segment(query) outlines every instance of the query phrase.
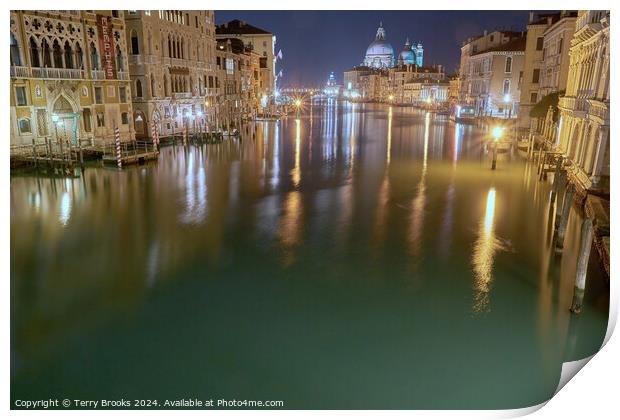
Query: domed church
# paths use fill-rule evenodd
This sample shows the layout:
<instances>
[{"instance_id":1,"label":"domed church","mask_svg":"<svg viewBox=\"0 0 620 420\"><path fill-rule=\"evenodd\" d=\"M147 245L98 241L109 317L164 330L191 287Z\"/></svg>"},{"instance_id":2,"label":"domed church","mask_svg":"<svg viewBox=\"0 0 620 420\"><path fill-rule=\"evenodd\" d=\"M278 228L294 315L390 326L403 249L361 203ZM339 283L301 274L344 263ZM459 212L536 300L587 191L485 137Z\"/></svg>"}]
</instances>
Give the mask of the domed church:
<instances>
[{"instance_id":1,"label":"domed church","mask_svg":"<svg viewBox=\"0 0 620 420\"><path fill-rule=\"evenodd\" d=\"M375 40L371 43L367 49L363 64L366 66L376 68L388 68L394 66L394 51L390 43L386 41L386 34L381 22L376 34Z\"/></svg>"},{"instance_id":2,"label":"domed church","mask_svg":"<svg viewBox=\"0 0 620 420\"><path fill-rule=\"evenodd\" d=\"M394 65L405 65L409 64L423 67L423 47L421 43L411 46L408 37L403 50L399 55L397 61L395 59L393 46L386 40L386 32L381 23L380 23L375 39L367 49L363 65L378 69L385 69L394 67Z\"/></svg>"},{"instance_id":3,"label":"domed church","mask_svg":"<svg viewBox=\"0 0 620 420\"><path fill-rule=\"evenodd\" d=\"M412 46L409 41L408 37L403 49L399 55L397 63L399 65L416 65L419 67L423 67L423 47L421 43Z\"/></svg>"}]
</instances>

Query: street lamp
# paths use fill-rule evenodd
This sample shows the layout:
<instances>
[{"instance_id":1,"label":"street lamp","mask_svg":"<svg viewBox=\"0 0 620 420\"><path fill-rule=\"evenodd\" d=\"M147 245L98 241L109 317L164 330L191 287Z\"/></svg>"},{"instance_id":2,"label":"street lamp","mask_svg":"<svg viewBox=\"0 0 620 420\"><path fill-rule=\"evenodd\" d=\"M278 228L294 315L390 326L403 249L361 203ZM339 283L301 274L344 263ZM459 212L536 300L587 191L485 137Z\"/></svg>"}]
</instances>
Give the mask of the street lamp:
<instances>
[{"instance_id":1,"label":"street lamp","mask_svg":"<svg viewBox=\"0 0 620 420\"><path fill-rule=\"evenodd\" d=\"M511 95L507 93L508 94L505 94L503 99L508 109L508 119L512 118L511 117L512 108L511 99Z\"/></svg>"},{"instance_id":2,"label":"street lamp","mask_svg":"<svg viewBox=\"0 0 620 420\"><path fill-rule=\"evenodd\" d=\"M491 169L494 170L496 169L497 153L497 144L503 133L503 128L498 126L497 126L493 128L492 133L494 141L493 144L493 152L492 165Z\"/></svg>"},{"instance_id":3,"label":"street lamp","mask_svg":"<svg viewBox=\"0 0 620 420\"><path fill-rule=\"evenodd\" d=\"M392 102L394 98L394 95L390 94L388 98L390 102Z\"/></svg>"},{"instance_id":4,"label":"street lamp","mask_svg":"<svg viewBox=\"0 0 620 420\"><path fill-rule=\"evenodd\" d=\"M302 103L300 99L296 99L294 102L295 107L296 105L296 110L297 118L299 118L299 111Z\"/></svg>"}]
</instances>

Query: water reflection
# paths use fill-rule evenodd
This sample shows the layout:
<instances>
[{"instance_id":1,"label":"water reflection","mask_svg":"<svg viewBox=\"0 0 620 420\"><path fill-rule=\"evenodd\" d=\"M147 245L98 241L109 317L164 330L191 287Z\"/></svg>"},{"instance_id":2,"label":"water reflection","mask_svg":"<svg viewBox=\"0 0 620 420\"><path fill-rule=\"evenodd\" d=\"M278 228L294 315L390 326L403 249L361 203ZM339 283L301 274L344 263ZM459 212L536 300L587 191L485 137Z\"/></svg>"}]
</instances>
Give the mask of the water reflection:
<instances>
[{"instance_id":1,"label":"water reflection","mask_svg":"<svg viewBox=\"0 0 620 420\"><path fill-rule=\"evenodd\" d=\"M475 403L490 408L534 405L531 396L554 388L567 341L574 344L571 354L585 355L602 342L607 314L592 305L581 315L582 324L569 326L568 316L579 236L580 215L575 211L569 221L565 251L569 257L555 260L547 247L548 184L523 184L525 166L518 160L507 161L503 171L493 172L479 164L480 130L411 109L360 104L341 107L330 101L313 104L313 116L256 124L242 142L229 139L215 145L164 147L158 162L122 169L88 166L81 180L11 177L11 316L12 392L35 399L81 391L87 399L105 396L139 397L134 391L167 397L194 392L197 386L210 395L244 394L269 399L276 394L293 407L334 407L333 394L362 407L470 406ZM516 306L530 316L514 319L514 328L506 335L506 314ZM325 385L327 394L295 393L316 379ZM506 377L520 378L500 396L495 385ZM447 383L466 391L457 396L437 391ZM352 377L357 384L387 383L381 389L350 386ZM512 255L498 252L510 239ZM485 318L471 320L472 307ZM240 371L223 361L233 357ZM522 389L535 390L523 401ZM504 354L489 368L489 359Z\"/></svg>"},{"instance_id":2,"label":"water reflection","mask_svg":"<svg viewBox=\"0 0 620 420\"><path fill-rule=\"evenodd\" d=\"M489 293L492 280L494 256L498 246L494 231L494 223L496 192L495 188L490 188L487 195L485 214L479 225L478 239L475 241L472 259L475 277L474 282L474 301L472 309L477 313L489 311Z\"/></svg>"}]
</instances>

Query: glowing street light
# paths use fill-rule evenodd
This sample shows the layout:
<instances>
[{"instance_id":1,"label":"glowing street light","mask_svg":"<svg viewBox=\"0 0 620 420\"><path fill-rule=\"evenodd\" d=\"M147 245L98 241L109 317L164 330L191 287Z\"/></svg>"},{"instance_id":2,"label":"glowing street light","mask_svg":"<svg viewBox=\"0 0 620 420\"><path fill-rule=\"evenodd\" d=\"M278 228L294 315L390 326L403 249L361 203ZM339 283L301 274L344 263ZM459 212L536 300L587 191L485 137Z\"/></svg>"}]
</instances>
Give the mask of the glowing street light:
<instances>
[{"instance_id":1,"label":"glowing street light","mask_svg":"<svg viewBox=\"0 0 620 420\"><path fill-rule=\"evenodd\" d=\"M394 95L390 94L392 95L389 95L388 99L390 100L388 101L393 101L394 97Z\"/></svg>"},{"instance_id":2,"label":"glowing street light","mask_svg":"<svg viewBox=\"0 0 620 420\"><path fill-rule=\"evenodd\" d=\"M492 165L491 169L494 170L496 169L497 155L497 144L503 133L503 128L498 126L497 126L493 128L492 133L494 139L493 146L493 152Z\"/></svg>"}]
</instances>

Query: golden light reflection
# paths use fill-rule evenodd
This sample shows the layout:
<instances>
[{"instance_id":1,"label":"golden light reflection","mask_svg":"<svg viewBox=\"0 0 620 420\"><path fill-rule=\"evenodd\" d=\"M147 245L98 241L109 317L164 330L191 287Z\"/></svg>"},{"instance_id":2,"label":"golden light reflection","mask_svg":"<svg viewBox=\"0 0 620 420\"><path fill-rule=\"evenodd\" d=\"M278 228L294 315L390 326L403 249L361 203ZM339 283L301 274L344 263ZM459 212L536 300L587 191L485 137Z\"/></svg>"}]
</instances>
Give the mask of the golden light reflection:
<instances>
[{"instance_id":1,"label":"golden light reflection","mask_svg":"<svg viewBox=\"0 0 620 420\"><path fill-rule=\"evenodd\" d=\"M291 191L287 196L283 208L283 213L280 220L279 235L282 244L285 248L285 264L287 265L293 262L295 258L293 252L293 248L299 243L300 237L300 225L299 220L301 217L302 208L301 207L301 193L298 191Z\"/></svg>"},{"instance_id":2,"label":"golden light reflection","mask_svg":"<svg viewBox=\"0 0 620 420\"><path fill-rule=\"evenodd\" d=\"M387 165L389 165L391 160L391 151L392 129L392 123L393 113L392 106L390 106L388 112L388 123L387 144L387 155L386 159L387 161Z\"/></svg>"},{"instance_id":3,"label":"golden light reflection","mask_svg":"<svg viewBox=\"0 0 620 420\"><path fill-rule=\"evenodd\" d=\"M300 181L301 177L300 164L300 144L301 140L300 123L300 119L295 119L296 126L295 149L295 164L291 174L294 186L298 188Z\"/></svg>"},{"instance_id":4,"label":"golden light reflection","mask_svg":"<svg viewBox=\"0 0 620 420\"><path fill-rule=\"evenodd\" d=\"M487 197L485 214L479 225L479 233L474 248L472 259L474 274L474 294L473 311L477 313L486 312L489 310L489 294L495 253L499 247L494 231L494 221L496 198L496 192L495 188L490 188Z\"/></svg>"},{"instance_id":5,"label":"golden light reflection","mask_svg":"<svg viewBox=\"0 0 620 420\"><path fill-rule=\"evenodd\" d=\"M424 144L423 164L421 177L417 187L417 193L412 203L412 208L410 229L409 236L409 242L411 249L411 253L416 257L419 253L421 248L423 228L424 218L424 212L426 201L426 188L425 179L427 171L428 148L430 127L430 113L427 112L425 119Z\"/></svg>"}]
</instances>

